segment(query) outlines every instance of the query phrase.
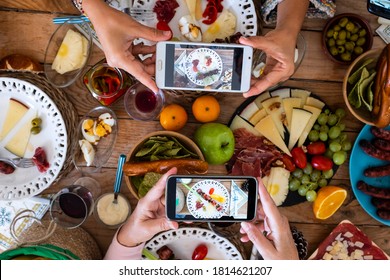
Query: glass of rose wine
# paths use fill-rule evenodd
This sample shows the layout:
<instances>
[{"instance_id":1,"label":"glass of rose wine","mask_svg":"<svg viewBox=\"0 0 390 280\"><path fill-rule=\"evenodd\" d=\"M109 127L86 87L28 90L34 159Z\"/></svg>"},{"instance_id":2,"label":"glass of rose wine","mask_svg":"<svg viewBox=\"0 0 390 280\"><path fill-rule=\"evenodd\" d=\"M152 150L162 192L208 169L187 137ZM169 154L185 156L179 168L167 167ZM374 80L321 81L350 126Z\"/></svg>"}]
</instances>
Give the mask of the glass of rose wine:
<instances>
[{"instance_id":1,"label":"glass of rose wine","mask_svg":"<svg viewBox=\"0 0 390 280\"><path fill-rule=\"evenodd\" d=\"M143 83L138 82L128 89L124 98L124 103L126 111L129 115L131 117L136 120L140 120L145 121L152 120L156 119L159 115L164 105L165 99L164 93L160 89L156 94L151 90L142 84Z\"/></svg>"}]
</instances>

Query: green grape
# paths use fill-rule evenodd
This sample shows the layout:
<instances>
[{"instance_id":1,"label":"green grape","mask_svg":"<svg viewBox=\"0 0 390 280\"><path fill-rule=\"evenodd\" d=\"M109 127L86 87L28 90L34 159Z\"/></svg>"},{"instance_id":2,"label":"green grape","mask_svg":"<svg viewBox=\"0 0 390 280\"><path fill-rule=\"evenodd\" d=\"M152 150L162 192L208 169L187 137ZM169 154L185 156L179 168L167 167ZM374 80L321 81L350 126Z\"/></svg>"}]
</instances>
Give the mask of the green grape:
<instances>
[{"instance_id":1,"label":"green grape","mask_svg":"<svg viewBox=\"0 0 390 280\"><path fill-rule=\"evenodd\" d=\"M321 178L318 182L319 187L322 187L327 186L328 182L325 178Z\"/></svg>"},{"instance_id":2,"label":"green grape","mask_svg":"<svg viewBox=\"0 0 390 280\"><path fill-rule=\"evenodd\" d=\"M309 182L307 185L308 190L316 190L318 187L318 183L316 182Z\"/></svg>"},{"instance_id":3,"label":"green grape","mask_svg":"<svg viewBox=\"0 0 390 280\"><path fill-rule=\"evenodd\" d=\"M331 142L329 145L329 149L333 152L337 152L341 150L342 147L340 143L338 142Z\"/></svg>"},{"instance_id":4,"label":"green grape","mask_svg":"<svg viewBox=\"0 0 390 280\"><path fill-rule=\"evenodd\" d=\"M340 127L338 126L334 126L330 128L328 134L328 135L330 139L334 139L338 137L340 135L341 131Z\"/></svg>"},{"instance_id":5,"label":"green grape","mask_svg":"<svg viewBox=\"0 0 390 280\"><path fill-rule=\"evenodd\" d=\"M301 184L304 185L308 184L310 181L310 176L308 174L304 174L301 179Z\"/></svg>"},{"instance_id":6,"label":"green grape","mask_svg":"<svg viewBox=\"0 0 390 280\"><path fill-rule=\"evenodd\" d=\"M308 162L305 168L303 168L303 173L308 174L306 175L310 175L312 173L313 169L312 165Z\"/></svg>"},{"instance_id":7,"label":"green grape","mask_svg":"<svg viewBox=\"0 0 390 280\"><path fill-rule=\"evenodd\" d=\"M345 141L348 137L348 136L345 132L341 132L343 133L340 133L339 139L339 143L340 141L341 143Z\"/></svg>"},{"instance_id":8,"label":"green grape","mask_svg":"<svg viewBox=\"0 0 390 280\"><path fill-rule=\"evenodd\" d=\"M328 133L329 131L329 127L326 125L321 125L320 130L320 132L323 132Z\"/></svg>"},{"instance_id":9,"label":"green grape","mask_svg":"<svg viewBox=\"0 0 390 280\"><path fill-rule=\"evenodd\" d=\"M317 123L321 125L325 125L326 124L328 120L328 116L324 113L321 113L317 119Z\"/></svg>"},{"instance_id":10,"label":"green grape","mask_svg":"<svg viewBox=\"0 0 390 280\"><path fill-rule=\"evenodd\" d=\"M344 163L346 159L346 155L344 151L339 151L334 153L332 158L334 163L337 165L340 165Z\"/></svg>"},{"instance_id":11,"label":"green grape","mask_svg":"<svg viewBox=\"0 0 390 280\"><path fill-rule=\"evenodd\" d=\"M320 140L325 142L326 141L328 140L328 134L325 132L320 132L319 135Z\"/></svg>"},{"instance_id":12,"label":"green grape","mask_svg":"<svg viewBox=\"0 0 390 280\"><path fill-rule=\"evenodd\" d=\"M306 186L305 185L301 185L298 189L298 194L302 196L305 196L308 190Z\"/></svg>"},{"instance_id":13,"label":"green grape","mask_svg":"<svg viewBox=\"0 0 390 280\"><path fill-rule=\"evenodd\" d=\"M292 173L292 175L296 178L301 179L303 175L303 173L302 169L298 168L296 168Z\"/></svg>"},{"instance_id":14,"label":"green grape","mask_svg":"<svg viewBox=\"0 0 390 280\"><path fill-rule=\"evenodd\" d=\"M289 183L289 190L292 191L297 191L300 186L301 186L301 182L296 178L293 178Z\"/></svg>"},{"instance_id":15,"label":"green grape","mask_svg":"<svg viewBox=\"0 0 390 280\"><path fill-rule=\"evenodd\" d=\"M338 116L334 114L330 114L328 118L327 124L330 126L333 126L338 122L339 118Z\"/></svg>"},{"instance_id":16,"label":"green grape","mask_svg":"<svg viewBox=\"0 0 390 280\"><path fill-rule=\"evenodd\" d=\"M318 141L319 137L319 132L315 130L311 130L308 135L308 137L311 142L314 142Z\"/></svg>"},{"instance_id":17,"label":"green grape","mask_svg":"<svg viewBox=\"0 0 390 280\"><path fill-rule=\"evenodd\" d=\"M329 109L325 109L324 112L327 116L330 112L330 110Z\"/></svg>"},{"instance_id":18,"label":"green grape","mask_svg":"<svg viewBox=\"0 0 390 280\"><path fill-rule=\"evenodd\" d=\"M351 142L347 141L344 141L342 144L342 149L343 151L347 151L351 150L352 146Z\"/></svg>"},{"instance_id":19,"label":"green grape","mask_svg":"<svg viewBox=\"0 0 390 280\"><path fill-rule=\"evenodd\" d=\"M334 173L333 169L328 169L330 170L322 171L322 175L324 179L331 179L333 177Z\"/></svg>"},{"instance_id":20,"label":"green grape","mask_svg":"<svg viewBox=\"0 0 390 280\"><path fill-rule=\"evenodd\" d=\"M341 131L344 131L345 129L345 124L343 123L339 123L338 126L339 126Z\"/></svg>"},{"instance_id":21,"label":"green grape","mask_svg":"<svg viewBox=\"0 0 390 280\"><path fill-rule=\"evenodd\" d=\"M314 123L313 129L317 131L319 131L320 127L320 125L316 123L315 125Z\"/></svg>"},{"instance_id":22,"label":"green grape","mask_svg":"<svg viewBox=\"0 0 390 280\"><path fill-rule=\"evenodd\" d=\"M335 112L336 116L340 117L338 118L340 119L344 118L346 114L345 110L341 108L337 108Z\"/></svg>"},{"instance_id":23,"label":"green grape","mask_svg":"<svg viewBox=\"0 0 390 280\"><path fill-rule=\"evenodd\" d=\"M314 169L310 175L311 180L312 182L316 182L320 179L321 175L321 171L316 169Z\"/></svg>"},{"instance_id":24,"label":"green grape","mask_svg":"<svg viewBox=\"0 0 390 280\"><path fill-rule=\"evenodd\" d=\"M310 202L314 202L317 197L317 193L313 190L310 190L306 192L305 197L306 195L306 200Z\"/></svg>"},{"instance_id":25,"label":"green grape","mask_svg":"<svg viewBox=\"0 0 390 280\"><path fill-rule=\"evenodd\" d=\"M328 148L327 148L324 154L324 156L330 158L331 160L333 156L333 152Z\"/></svg>"}]
</instances>

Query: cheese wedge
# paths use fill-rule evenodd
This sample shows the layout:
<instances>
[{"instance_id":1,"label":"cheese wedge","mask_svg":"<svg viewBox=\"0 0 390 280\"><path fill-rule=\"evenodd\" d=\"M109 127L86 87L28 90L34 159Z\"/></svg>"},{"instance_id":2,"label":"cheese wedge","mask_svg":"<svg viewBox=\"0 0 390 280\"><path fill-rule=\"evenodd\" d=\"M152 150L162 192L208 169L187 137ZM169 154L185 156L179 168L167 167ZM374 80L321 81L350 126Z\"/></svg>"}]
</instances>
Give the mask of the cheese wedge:
<instances>
[{"instance_id":1,"label":"cheese wedge","mask_svg":"<svg viewBox=\"0 0 390 280\"><path fill-rule=\"evenodd\" d=\"M301 108L302 108L305 103L306 105L306 100L311 94L311 92L306 90L296 89L291 89L291 97L297 97L302 99Z\"/></svg>"},{"instance_id":2,"label":"cheese wedge","mask_svg":"<svg viewBox=\"0 0 390 280\"><path fill-rule=\"evenodd\" d=\"M252 125L256 125L259 121L267 115L267 113L265 109L263 108L259 110L249 119L249 121Z\"/></svg>"},{"instance_id":3,"label":"cheese wedge","mask_svg":"<svg viewBox=\"0 0 390 280\"><path fill-rule=\"evenodd\" d=\"M304 105L303 108L304 109L312 113L311 117L305 128L302 132L298 141L297 146L300 147L303 145L306 140L307 137L315 123L322 110L318 108L312 106Z\"/></svg>"},{"instance_id":4,"label":"cheese wedge","mask_svg":"<svg viewBox=\"0 0 390 280\"><path fill-rule=\"evenodd\" d=\"M291 154L284 141L279 133L277 128L276 127L271 115L267 115L266 117L259 121L255 128L258 131L265 137L285 153L291 156Z\"/></svg>"},{"instance_id":5,"label":"cheese wedge","mask_svg":"<svg viewBox=\"0 0 390 280\"><path fill-rule=\"evenodd\" d=\"M24 157L24 156L28 142L30 137L32 124L31 125L31 120L30 118L19 130L8 142L5 146L6 149L12 153L19 157Z\"/></svg>"},{"instance_id":6,"label":"cheese wedge","mask_svg":"<svg viewBox=\"0 0 390 280\"><path fill-rule=\"evenodd\" d=\"M289 189L289 182L290 172L284 168L282 167L272 167L270 171L269 179L268 179L266 187L268 192L274 201L277 207L283 204L287 197Z\"/></svg>"},{"instance_id":7,"label":"cheese wedge","mask_svg":"<svg viewBox=\"0 0 390 280\"><path fill-rule=\"evenodd\" d=\"M0 140L2 140L5 136L9 135L8 134L29 110L29 107L26 105L17 100L11 98L9 101L9 105L0 135Z\"/></svg>"},{"instance_id":8,"label":"cheese wedge","mask_svg":"<svg viewBox=\"0 0 390 280\"><path fill-rule=\"evenodd\" d=\"M291 126L292 112L293 108L302 108L301 104L302 100L301 98L295 97L291 97L283 99L282 100L282 101L285 113L286 114L287 126L288 131L291 133Z\"/></svg>"},{"instance_id":9,"label":"cheese wedge","mask_svg":"<svg viewBox=\"0 0 390 280\"><path fill-rule=\"evenodd\" d=\"M316 107L316 108L321 109L325 106L325 103L316 98L312 97L307 97L305 105Z\"/></svg>"},{"instance_id":10,"label":"cheese wedge","mask_svg":"<svg viewBox=\"0 0 390 280\"><path fill-rule=\"evenodd\" d=\"M255 135L257 136L261 136L260 132L257 130L249 123L241 117L238 115L236 115L233 119L230 125L230 129L233 131L240 128L243 128Z\"/></svg>"},{"instance_id":11,"label":"cheese wedge","mask_svg":"<svg viewBox=\"0 0 390 280\"><path fill-rule=\"evenodd\" d=\"M268 91L261 93L259 96L258 95L254 101L258 107L260 109L264 107L262 105L261 102L271 97L271 95L269 91Z\"/></svg>"},{"instance_id":12,"label":"cheese wedge","mask_svg":"<svg viewBox=\"0 0 390 280\"><path fill-rule=\"evenodd\" d=\"M211 42L218 38L223 39L230 36L234 34L236 29L236 16L227 9L223 9L222 13L219 16L214 23L212 23L209 27L203 34L203 42Z\"/></svg>"},{"instance_id":13,"label":"cheese wedge","mask_svg":"<svg viewBox=\"0 0 390 280\"><path fill-rule=\"evenodd\" d=\"M265 109L267 113L267 114L271 116L274 122L278 132L282 138L283 140L284 138L285 131L284 126L286 123L286 117L284 109L282 105L282 100L279 96L275 96L265 100L261 103L262 105Z\"/></svg>"},{"instance_id":14,"label":"cheese wedge","mask_svg":"<svg viewBox=\"0 0 390 280\"><path fill-rule=\"evenodd\" d=\"M298 140L303 131L306 127L307 124L310 120L313 113L309 111L299 108L293 108L292 112L291 131L289 139L289 142L288 147L290 151L294 146Z\"/></svg>"},{"instance_id":15,"label":"cheese wedge","mask_svg":"<svg viewBox=\"0 0 390 280\"><path fill-rule=\"evenodd\" d=\"M278 96L282 98L282 99L290 97L290 88L282 88L271 92L271 96L273 97Z\"/></svg>"},{"instance_id":16,"label":"cheese wedge","mask_svg":"<svg viewBox=\"0 0 390 280\"><path fill-rule=\"evenodd\" d=\"M196 0L195 13L195 19L198 21L202 19L203 17L202 0Z\"/></svg>"},{"instance_id":17,"label":"cheese wedge","mask_svg":"<svg viewBox=\"0 0 390 280\"><path fill-rule=\"evenodd\" d=\"M195 19L196 2L196 0L186 0L187 7L190 15Z\"/></svg>"},{"instance_id":18,"label":"cheese wedge","mask_svg":"<svg viewBox=\"0 0 390 280\"><path fill-rule=\"evenodd\" d=\"M252 102L246 106L240 114L241 117L249 121L249 120L259 109L255 102Z\"/></svg>"}]
</instances>

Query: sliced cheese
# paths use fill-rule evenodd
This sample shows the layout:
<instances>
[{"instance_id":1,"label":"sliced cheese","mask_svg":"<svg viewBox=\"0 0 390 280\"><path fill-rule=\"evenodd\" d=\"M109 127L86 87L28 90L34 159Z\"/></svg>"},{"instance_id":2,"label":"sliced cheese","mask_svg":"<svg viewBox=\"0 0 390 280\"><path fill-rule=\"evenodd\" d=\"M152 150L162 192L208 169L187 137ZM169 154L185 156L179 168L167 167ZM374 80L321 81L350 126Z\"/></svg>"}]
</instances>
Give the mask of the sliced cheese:
<instances>
[{"instance_id":1,"label":"sliced cheese","mask_svg":"<svg viewBox=\"0 0 390 280\"><path fill-rule=\"evenodd\" d=\"M304 109L311 112L312 114L312 115L304 130L302 132L298 141L297 147L298 146L302 146L306 140L307 137L315 123L322 110L318 108L312 106L304 105L303 108Z\"/></svg>"},{"instance_id":2,"label":"sliced cheese","mask_svg":"<svg viewBox=\"0 0 390 280\"><path fill-rule=\"evenodd\" d=\"M9 105L0 135L0 140L2 140L5 136L9 135L8 134L29 110L29 107L21 102L11 98L9 101Z\"/></svg>"},{"instance_id":3,"label":"sliced cheese","mask_svg":"<svg viewBox=\"0 0 390 280\"><path fill-rule=\"evenodd\" d=\"M263 108L259 110L249 119L249 121L252 125L256 125L259 121L267 115L267 113L265 109Z\"/></svg>"},{"instance_id":4,"label":"sliced cheese","mask_svg":"<svg viewBox=\"0 0 390 280\"><path fill-rule=\"evenodd\" d=\"M291 89L291 97L297 97L302 99L301 107L303 107L304 104L306 104L306 100L308 96L309 97L311 93L310 91L299 89Z\"/></svg>"},{"instance_id":5,"label":"sliced cheese","mask_svg":"<svg viewBox=\"0 0 390 280\"><path fill-rule=\"evenodd\" d=\"M270 171L270 173L268 181L266 186L267 190L277 206L279 206L283 204L287 197L289 189L289 182L290 172L284 168L282 167L272 167Z\"/></svg>"},{"instance_id":6,"label":"sliced cheese","mask_svg":"<svg viewBox=\"0 0 390 280\"><path fill-rule=\"evenodd\" d=\"M196 0L195 14L195 18L197 21L201 20L203 16L202 1L203 0Z\"/></svg>"},{"instance_id":7,"label":"sliced cheese","mask_svg":"<svg viewBox=\"0 0 390 280\"><path fill-rule=\"evenodd\" d=\"M259 109L255 102L252 102L246 106L240 114L241 117L249 121L249 120Z\"/></svg>"},{"instance_id":8,"label":"sliced cheese","mask_svg":"<svg viewBox=\"0 0 390 280\"><path fill-rule=\"evenodd\" d=\"M285 153L291 156L290 152L283 140L276 127L271 115L267 115L266 117L259 121L255 128L258 131L265 137Z\"/></svg>"},{"instance_id":9,"label":"sliced cheese","mask_svg":"<svg viewBox=\"0 0 390 280\"><path fill-rule=\"evenodd\" d=\"M28 144L31 132L31 127L32 127L31 123L31 119L29 119L19 130L8 142L5 146L6 149L12 153L19 157L24 157L27 145Z\"/></svg>"},{"instance_id":10,"label":"sliced cheese","mask_svg":"<svg viewBox=\"0 0 390 280\"><path fill-rule=\"evenodd\" d=\"M190 15L195 19L196 2L196 0L186 0L186 4Z\"/></svg>"},{"instance_id":11,"label":"sliced cheese","mask_svg":"<svg viewBox=\"0 0 390 280\"><path fill-rule=\"evenodd\" d=\"M298 140L303 131L310 120L313 113L309 111L299 108L293 108L292 112L291 131L290 135L289 140L288 148L291 150L294 146Z\"/></svg>"},{"instance_id":12,"label":"sliced cheese","mask_svg":"<svg viewBox=\"0 0 390 280\"><path fill-rule=\"evenodd\" d=\"M312 97L308 97L306 100L305 106L306 105L316 107L316 108L321 109L325 106L325 103L316 98Z\"/></svg>"},{"instance_id":13,"label":"sliced cheese","mask_svg":"<svg viewBox=\"0 0 390 280\"><path fill-rule=\"evenodd\" d=\"M259 96L258 95L254 101L260 110L262 107L262 106L261 102L271 97L270 92L268 91L261 93Z\"/></svg>"},{"instance_id":14,"label":"sliced cheese","mask_svg":"<svg viewBox=\"0 0 390 280\"><path fill-rule=\"evenodd\" d=\"M284 125L286 121L286 117L283 106L282 105L282 99L278 96L274 96L276 97L272 97L265 100L261 103L262 105L265 109L267 113L267 114L271 116L280 135L284 140L285 128L284 130Z\"/></svg>"},{"instance_id":15,"label":"sliced cheese","mask_svg":"<svg viewBox=\"0 0 390 280\"><path fill-rule=\"evenodd\" d=\"M282 100L282 101L284 109L286 115L287 127L288 130L291 134L291 127L292 109L295 108L302 108L303 105L301 105L302 99L297 97L291 97L283 99Z\"/></svg>"},{"instance_id":16,"label":"sliced cheese","mask_svg":"<svg viewBox=\"0 0 390 280\"><path fill-rule=\"evenodd\" d=\"M282 88L271 92L271 96L273 97L278 96L282 98L282 99L290 97L290 88Z\"/></svg>"},{"instance_id":17,"label":"sliced cheese","mask_svg":"<svg viewBox=\"0 0 390 280\"><path fill-rule=\"evenodd\" d=\"M261 136L260 132L257 130L249 123L241 117L238 115L236 115L233 119L230 125L230 129L233 131L240 128L243 128L255 135L257 136Z\"/></svg>"}]
</instances>

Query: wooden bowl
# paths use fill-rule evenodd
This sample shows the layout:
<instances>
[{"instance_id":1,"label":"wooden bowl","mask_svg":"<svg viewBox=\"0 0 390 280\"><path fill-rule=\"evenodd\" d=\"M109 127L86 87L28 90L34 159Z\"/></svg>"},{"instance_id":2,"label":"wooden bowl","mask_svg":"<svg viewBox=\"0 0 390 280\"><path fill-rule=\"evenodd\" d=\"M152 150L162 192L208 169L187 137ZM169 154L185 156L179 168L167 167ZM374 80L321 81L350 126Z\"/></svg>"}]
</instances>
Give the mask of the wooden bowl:
<instances>
[{"instance_id":1,"label":"wooden bowl","mask_svg":"<svg viewBox=\"0 0 390 280\"><path fill-rule=\"evenodd\" d=\"M128 162L134 161L135 155L140 149L146 140L153 136L165 136L174 137L183 145L188 149L193 152L197 154L201 160L205 160L204 156L199 148L193 140L186 136L177 132L171 131L157 131L148 134L141 140L135 144L133 148L130 151L127 156ZM138 193L138 189L134 185L132 181L130 176L124 175L125 181L127 186L132 194L135 198L140 199Z\"/></svg>"},{"instance_id":2,"label":"wooden bowl","mask_svg":"<svg viewBox=\"0 0 390 280\"><path fill-rule=\"evenodd\" d=\"M366 31L365 39L365 43L361 46L363 50L363 53L371 49L373 42L373 32L367 20L359 15L351 13L344 13L336 16L328 20L323 30L322 35L322 46L323 50L328 58L334 62L343 65L348 65L352 63L360 54L358 54L352 51L351 54L351 59L348 61L342 60L341 54L333 55L331 53L330 47L328 41L330 39L327 35L329 30L333 30L335 26L339 25L340 21L344 18L346 18L356 26L360 27ZM345 40L347 41L356 43L356 41L352 41L351 36ZM350 31L349 36L353 35ZM339 47L336 43L335 47Z\"/></svg>"},{"instance_id":3,"label":"wooden bowl","mask_svg":"<svg viewBox=\"0 0 390 280\"><path fill-rule=\"evenodd\" d=\"M352 88L354 86L348 83L348 78L368 59L372 58L374 60L370 64L366 65L367 69L375 69L380 54L383 49L374 49L366 52L361 55L355 59L349 67L344 77L342 91L343 89L343 97L346 104L348 108L352 115L362 122L369 125L374 125L371 119L371 112L362 104L361 108L356 108L352 105L350 103L348 99L348 95ZM375 77L374 80L375 82Z\"/></svg>"}]
</instances>

